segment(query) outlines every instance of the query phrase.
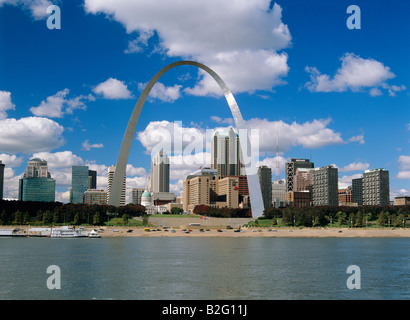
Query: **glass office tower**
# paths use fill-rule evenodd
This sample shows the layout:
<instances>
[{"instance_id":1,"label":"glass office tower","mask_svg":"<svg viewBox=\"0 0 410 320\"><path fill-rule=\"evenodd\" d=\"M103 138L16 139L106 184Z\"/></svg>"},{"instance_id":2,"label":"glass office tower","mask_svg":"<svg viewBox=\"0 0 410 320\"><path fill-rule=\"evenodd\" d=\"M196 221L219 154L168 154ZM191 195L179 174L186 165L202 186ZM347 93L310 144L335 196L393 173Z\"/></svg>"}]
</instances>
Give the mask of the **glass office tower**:
<instances>
[{"instance_id":1,"label":"glass office tower","mask_svg":"<svg viewBox=\"0 0 410 320\"><path fill-rule=\"evenodd\" d=\"M70 202L73 203L83 203L84 199L84 194L89 188L89 171L88 166L72 166L72 187L70 195Z\"/></svg>"}]
</instances>

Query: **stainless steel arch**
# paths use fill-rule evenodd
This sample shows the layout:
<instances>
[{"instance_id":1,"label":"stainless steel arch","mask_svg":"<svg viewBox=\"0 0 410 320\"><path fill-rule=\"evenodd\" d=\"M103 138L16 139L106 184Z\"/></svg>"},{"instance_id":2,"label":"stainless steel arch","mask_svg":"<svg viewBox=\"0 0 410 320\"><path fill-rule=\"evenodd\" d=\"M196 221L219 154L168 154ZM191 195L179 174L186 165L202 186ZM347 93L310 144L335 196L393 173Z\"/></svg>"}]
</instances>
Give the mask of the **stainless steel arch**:
<instances>
[{"instance_id":1,"label":"stainless steel arch","mask_svg":"<svg viewBox=\"0 0 410 320\"><path fill-rule=\"evenodd\" d=\"M122 186L126 172L126 167L133 138L135 133L138 120L144 104L152 88L162 75L172 68L183 65L188 65L197 67L207 72L217 83L221 89L226 99L229 106L235 122L236 128L238 132L246 130L245 124L237 104L233 95L223 80L211 69L205 65L194 61L178 61L168 65L155 74L153 78L148 83L141 94L134 108L125 132L117 162L108 203L110 205L119 206L121 196ZM264 209L258 175L256 169L250 170L247 168L247 174L248 186L251 200L252 216L257 217L262 215ZM250 139L245 145L250 146ZM241 144L242 149L244 144ZM240 139L241 142L241 134Z\"/></svg>"}]
</instances>

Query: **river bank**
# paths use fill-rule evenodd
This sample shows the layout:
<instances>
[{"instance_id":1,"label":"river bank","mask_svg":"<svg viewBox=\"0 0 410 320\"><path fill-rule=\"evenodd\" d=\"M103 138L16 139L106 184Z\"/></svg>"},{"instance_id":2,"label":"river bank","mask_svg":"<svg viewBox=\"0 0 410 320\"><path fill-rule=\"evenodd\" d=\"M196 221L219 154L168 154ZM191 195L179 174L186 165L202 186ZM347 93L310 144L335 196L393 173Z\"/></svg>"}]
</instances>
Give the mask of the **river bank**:
<instances>
[{"instance_id":1,"label":"river bank","mask_svg":"<svg viewBox=\"0 0 410 320\"><path fill-rule=\"evenodd\" d=\"M194 237L308 237L368 237L410 237L410 228L294 228L290 227L274 228L254 228L256 227L241 228L241 232L235 232L236 229L219 228L219 229L205 226L201 227L195 226L184 228L172 228L151 227L146 229L139 227L106 226L102 227L85 227L85 231L97 230L101 237ZM29 226L0 226L0 229L11 229L18 228L27 236Z\"/></svg>"}]
</instances>

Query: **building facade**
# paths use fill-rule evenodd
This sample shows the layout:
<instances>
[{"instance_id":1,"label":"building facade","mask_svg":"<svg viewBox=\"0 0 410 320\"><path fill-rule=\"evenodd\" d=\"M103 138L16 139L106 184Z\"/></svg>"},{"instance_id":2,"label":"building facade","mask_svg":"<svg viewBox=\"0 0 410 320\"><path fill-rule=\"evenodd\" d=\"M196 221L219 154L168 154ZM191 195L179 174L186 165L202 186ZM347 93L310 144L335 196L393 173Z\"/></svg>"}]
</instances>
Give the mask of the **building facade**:
<instances>
[{"instance_id":1,"label":"building facade","mask_svg":"<svg viewBox=\"0 0 410 320\"><path fill-rule=\"evenodd\" d=\"M276 208L282 207L286 206L287 202L286 185L285 181L283 180L276 180L272 182L272 205Z\"/></svg>"},{"instance_id":2,"label":"building facade","mask_svg":"<svg viewBox=\"0 0 410 320\"><path fill-rule=\"evenodd\" d=\"M338 198L339 206L347 206L358 205L352 201L352 187L346 187L348 188L340 189L338 191Z\"/></svg>"},{"instance_id":3,"label":"building facade","mask_svg":"<svg viewBox=\"0 0 410 320\"><path fill-rule=\"evenodd\" d=\"M21 201L30 201L53 202L55 201L55 180L51 178L51 174L48 172L48 168L47 163L44 159L34 158L29 161L26 171L23 176L19 181L19 194L18 199Z\"/></svg>"},{"instance_id":4,"label":"building facade","mask_svg":"<svg viewBox=\"0 0 410 320\"><path fill-rule=\"evenodd\" d=\"M296 173L296 170L300 168L305 168L310 169L314 168L314 164L312 161L311 163L309 159L298 159L292 158L290 161L285 164L286 176L286 192L295 191L294 181L294 177Z\"/></svg>"},{"instance_id":5,"label":"building facade","mask_svg":"<svg viewBox=\"0 0 410 320\"><path fill-rule=\"evenodd\" d=\"M358 206L362 206L363 204L363 178L355 178L357 179L352 179L352 203L356 203Z\"/></svg>"},{"instance_id":6,"label":"building facade","mask_svg":"<svg viewBox=\"0 0 410 320\"><path fill-rule=\"evenodd\" d=\"M131 190L131 200L132 204L137 205L141 205L141 197L145 190L144 188L135 188Z\"/></svg>"},{"instance_id":7,"label":"building facade","mask_svg":"<svg viewBox=\"0 0 410 320\"><path fill-rule=\"evenodd\" d=\"M211 169L218 169L218 174L224 176L234 176L245 175L245 169L242 156L241 148L239 140L239 136L232 127L228 127L230 128L225 131L221 130L216 130L211 139Z\"/></svg>"},{"instance_id":8,"label":"building facade","mask_svg":"<svg viewBox=\"0 0 410 320\"><path fill-rule=\"evenodd\" d=\"M313 178L312 201L313 206L338 206L338 169L334 167L330 166L326 166L321 168L316 168L313 172Z\"/></svg>"},{"instance_id":9,"label":"building facade","mask_svg":"<svg viewBox=\"0 0 410 320\"><path fill-rule=\"evenodd\" d=\"M170 168L169 159L165 151L161 150L154 156L151 162L151 169L150 184L149 191L152 193L165 192L169 192L170 176Z\"/></svg>"},{"instance_id":10,"label":"building facade","mask_svg":"<svg viewBox=\"0 0 410 320\"><path fill-rule=\"evenodd\" d=\"M366 170L363 175L363 205L389 205L390 203L389 175L389 171L382 169L373 169L371 170Z\"/></svg>"},{"instance_id":11,"label":"building facade","mask_svg":"<svg viewBox=\"0 0 410 320\"><path fill-rule=\"evenodd\" d=\"M72 166L72 180L70 196L70 202L75 204L84 202L84 194L89 188L89 171L88 166Z\"/></svg>"},{"instance_id":12,"label":"building facade","mask_svg":"<svg viewBox=\"0 0 410 320\"><path fill-rule=\"evenodd\" d=\"M107 203L107 193L105 190L101 189L87 189L84 194L84 198L83 202L90 205L94 204L101 205L106 205Z\"/></svg>"},{"instance_id":13,"label":"building facade","mask_svg":"<svg viewBox=\"0 0 410 320\"><path fill-rule=\"evenodd\" d=\"M112 184L113 179L115 171L115 166L113 165L108 168L107 181L107 204L108 202L111 190ZM122 189L120 204L120 206L125 206L126 202L126 175L124 175L124 179Z\"/></svg>"},{"instance_id":14,"label":"building facade","mask_svg":"<svg viewBox=\"0 0 410 320\"><path fill-rule=\"evenodd\" d=\"M219 207L219 208L226 207L232 208L247 207L240 201L244 201L245 195L240 196L240 176L221 176L203 172L198 175L190 175L183 182L183 191L182 195L183 209L185 211L191 211L198 205L203 205Z\"/></svg>"}]
</instances>

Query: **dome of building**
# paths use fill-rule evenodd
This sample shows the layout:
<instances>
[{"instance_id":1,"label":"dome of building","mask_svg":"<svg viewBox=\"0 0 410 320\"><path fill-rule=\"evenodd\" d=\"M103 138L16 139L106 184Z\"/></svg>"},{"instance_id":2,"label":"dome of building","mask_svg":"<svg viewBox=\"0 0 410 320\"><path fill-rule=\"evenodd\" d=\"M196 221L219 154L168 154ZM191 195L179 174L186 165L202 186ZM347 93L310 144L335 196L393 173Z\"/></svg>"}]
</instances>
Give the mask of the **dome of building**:
<instances>
[{"instance_id":1,"label":"dome of building","mask_svg":"<svg viewBox=\"0 0 410 320\"><path fill-rule=\"evenodd\" d=\"M144 192L141 196L141 205L146 206L152 205L151 193L147 190L147 187Z\"/></svg>"}]
</instances>

